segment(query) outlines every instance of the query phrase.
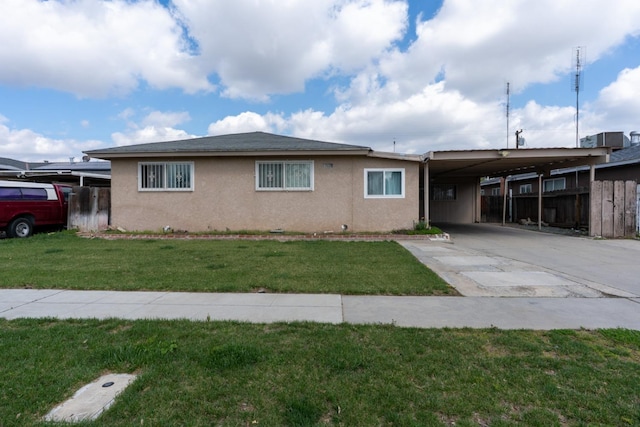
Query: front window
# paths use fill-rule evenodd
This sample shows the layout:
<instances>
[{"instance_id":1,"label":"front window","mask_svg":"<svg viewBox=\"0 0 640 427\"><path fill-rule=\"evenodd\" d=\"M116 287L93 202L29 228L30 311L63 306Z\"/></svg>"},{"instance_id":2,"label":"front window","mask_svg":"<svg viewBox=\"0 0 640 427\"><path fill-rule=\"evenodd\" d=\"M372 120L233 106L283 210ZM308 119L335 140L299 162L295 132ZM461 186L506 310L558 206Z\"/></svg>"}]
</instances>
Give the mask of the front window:
<instances>
[{"instance_id":1,"label":"front window","mask_svg":"<svg viewBox=\"0 0 640 427\"><path fill-rule=\"evenodd\" d=\"M139 164L139 191L193 191L193 174L194 166L193 162L144 162Z\"/></svg>"},{"instance_id":2,"label":"front window","mask_svg":"<svg viewBox=\"0 0 640 427\"><path fill-rule=\"evenodd\" d=\"M432 187L431 193L431 200L436 201L455 201L457 197L457 190L456 185L450 184L437 184Z\"/></svg>"},{"instance_id":3,"label":"front window","mask_svg":"<svg viewBox=\"0 0 640 427\"><path fill-rule=\"evenodd\" d=\"M566 180L563 176L563 178L557 178L544 180L543 186L544 190L544 192L549 192L562 190L566 189Z\"/></svg>"},{"instance_id":4,"label":"front window","mask_svg":"<svg viewBox=\"0 0 640 427\"><path fill-rule=\"evenodd\" d=\"M526 184L520 185L520 192L521 194L525 194L532 193L532 184L528 183L530 184Z\"/></svg>"},{"instance_id":5,"label":"front window","mask_svg":"<svg viewBox=\"0 0 640 427\"><path fill-rule=\"evenodd\" d=\"M264 191L308 191L313 190L313 184L314 180L313 176L314 170L313 165L313 161L281 161L271 162L256 162L256 189Z\"/></svg>"},{"instance_id":6,"label":"front window","mask_svg":"<svg viewBox=\"0 0 640 427\"><path fill-rule=\"evenodd\" d=\"M365 198L404 198L404 169L365 169Z\"/></svg>"}]
</instances>

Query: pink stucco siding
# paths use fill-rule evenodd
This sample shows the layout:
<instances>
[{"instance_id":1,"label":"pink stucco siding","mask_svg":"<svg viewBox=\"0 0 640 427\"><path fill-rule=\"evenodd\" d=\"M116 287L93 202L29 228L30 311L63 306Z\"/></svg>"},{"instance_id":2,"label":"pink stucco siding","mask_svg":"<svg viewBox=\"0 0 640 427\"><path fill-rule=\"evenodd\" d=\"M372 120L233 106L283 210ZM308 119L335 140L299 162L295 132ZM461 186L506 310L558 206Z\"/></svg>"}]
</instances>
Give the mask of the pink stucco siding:
<instances>
[{"instance_id":1,"label":"pink stucco siding","mask_svg":"<svg viewBox=\"0 0 640 427\"><path fill-rule=\"evenodd\" d=\"M156 161L160 159L112 159L112 225L133 231L158 230L165 226L192 232L219 230L265 230L282 229L288 231L314 232L339 231L344 223L350 231L388 231L404 228L411 228L418 219L419 203L419 162L355 156L315 156L317 157L269 158L262 157L258 160L310 160L314 162L314 191L257 191L255 180L256 157L199 157L178 159L194 162L194 191L158 191L150 192L138 190L138 163L142 161ZM385 198L373 199L364 197L365 168L391 168L404 170L405 194L403 198Z\"/></svg>"}]
</instances>

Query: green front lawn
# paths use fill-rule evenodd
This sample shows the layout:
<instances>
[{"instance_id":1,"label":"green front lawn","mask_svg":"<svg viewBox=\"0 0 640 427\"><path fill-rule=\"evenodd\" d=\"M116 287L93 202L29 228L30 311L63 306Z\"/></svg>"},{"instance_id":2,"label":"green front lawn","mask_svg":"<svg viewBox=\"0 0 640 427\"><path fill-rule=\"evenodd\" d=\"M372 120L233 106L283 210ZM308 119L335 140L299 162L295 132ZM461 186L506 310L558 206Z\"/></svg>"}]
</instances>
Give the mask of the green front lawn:
<instances>
[{"instance_id":1,"label":"green front lawn","mask_svg":"<svg viewBox=\"0 0 640 427\"><path fill-rule=\"evenodd\" d=\"M110 240L80 238L69 232L37 235L28 239L0 239L0 287L24 287L43 288L219 292L253 292L262 289L268 292L406 295L457 295L456 291L399 245L392 241L379 242L293 241L289 242L241 240L164 240L160 239Z\"/></svg>"},{"instance_id":2,"label":"green front lawn","mask_svg":"<svg viewBox=\"0 0 640 427\"><path fill-rule=\"evenodd\" d=\"M475 426L480 425L507 426L640 425L640 332L625 330L536 332L485 330L425 330L384 326L329 325L304 323L259 325L219 322L88 320L0 320L0 426L37 426L42 416L81 387L105 373L136 373L140 376L92 426L141 426L177 425L200 426L423 426L438 425Z\"/></svg>"}]
</instances>

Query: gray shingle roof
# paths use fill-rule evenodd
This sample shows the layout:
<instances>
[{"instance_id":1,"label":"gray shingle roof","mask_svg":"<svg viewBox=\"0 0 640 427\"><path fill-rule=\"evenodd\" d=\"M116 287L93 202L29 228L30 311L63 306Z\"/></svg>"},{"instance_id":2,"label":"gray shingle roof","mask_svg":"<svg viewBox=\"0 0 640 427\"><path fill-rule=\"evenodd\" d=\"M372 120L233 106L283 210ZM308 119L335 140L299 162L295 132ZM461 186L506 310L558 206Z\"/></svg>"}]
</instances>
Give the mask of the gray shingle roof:
<instances>
[{"instance_id":1,"label":"gray shingle roof","mask_svg":"<svg viewBox=\"0 0 640 427\"><path fill-rule=\"evenodd\" d=\"M71 163L67 162L53 163L48 163L44 165L33 168L33 170L42 171L55 171L60 170L85 171L110 174L111 169L110 162L106 161L92 161L90 162L77 162Z\"/></svg>"},{"instance_id":2,"label":"gray shingle roof","mask_svg":"<svg viewBox=\"0 0 640 427\"><path fill-rule=\"evenodd\" d=\"M636 145L638 146L633 146L612 152L610 155L610 159L609 163L624 162L635 160L640 160L640 145Z\"/></svg>"},{"instance_id":3,"label":"gray shingle roof","mask_svg":"<svg viewBox=\"0 0 640 427\"><path fill-rule=\"evenodd\" d=\"M104 157L109 158L110 155L141 155L155 153L216 153L286 151L356 151L360 152L372 150L368 147L304 139L261 132L244 133L213 136L183 140L141 144L86 151L85 153L93 157Z\"/></svg>"},{"instance_id":4,"label":"gray shingle roof","mask_svg":"<svg viewBox=\"0 0 640 427\"><path fill-rule=\"evenodd\" d=\"M44 163L25 162L8 158L0 157L0 170L28 170L43 165Z\"/></svg>"}]
</instances>

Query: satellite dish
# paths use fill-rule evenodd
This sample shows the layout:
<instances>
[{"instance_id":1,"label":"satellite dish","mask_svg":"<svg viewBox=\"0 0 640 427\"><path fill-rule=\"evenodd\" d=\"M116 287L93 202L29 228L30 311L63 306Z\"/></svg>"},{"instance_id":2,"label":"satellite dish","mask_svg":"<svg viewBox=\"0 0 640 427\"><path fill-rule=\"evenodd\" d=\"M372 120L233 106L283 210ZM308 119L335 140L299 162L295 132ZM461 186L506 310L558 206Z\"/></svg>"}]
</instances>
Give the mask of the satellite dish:
<instances>
[{"instance_id":1,"label":"satellite dish","mask_svg":"<svg viewBox=\"0 0 640 427\"><path fill-rule=\"evenodd\" d=\"M519 139L518 137L518 146L524 146L525 142L525 138L524 137L520 137Z\"/></svg>"}]
</instances>

